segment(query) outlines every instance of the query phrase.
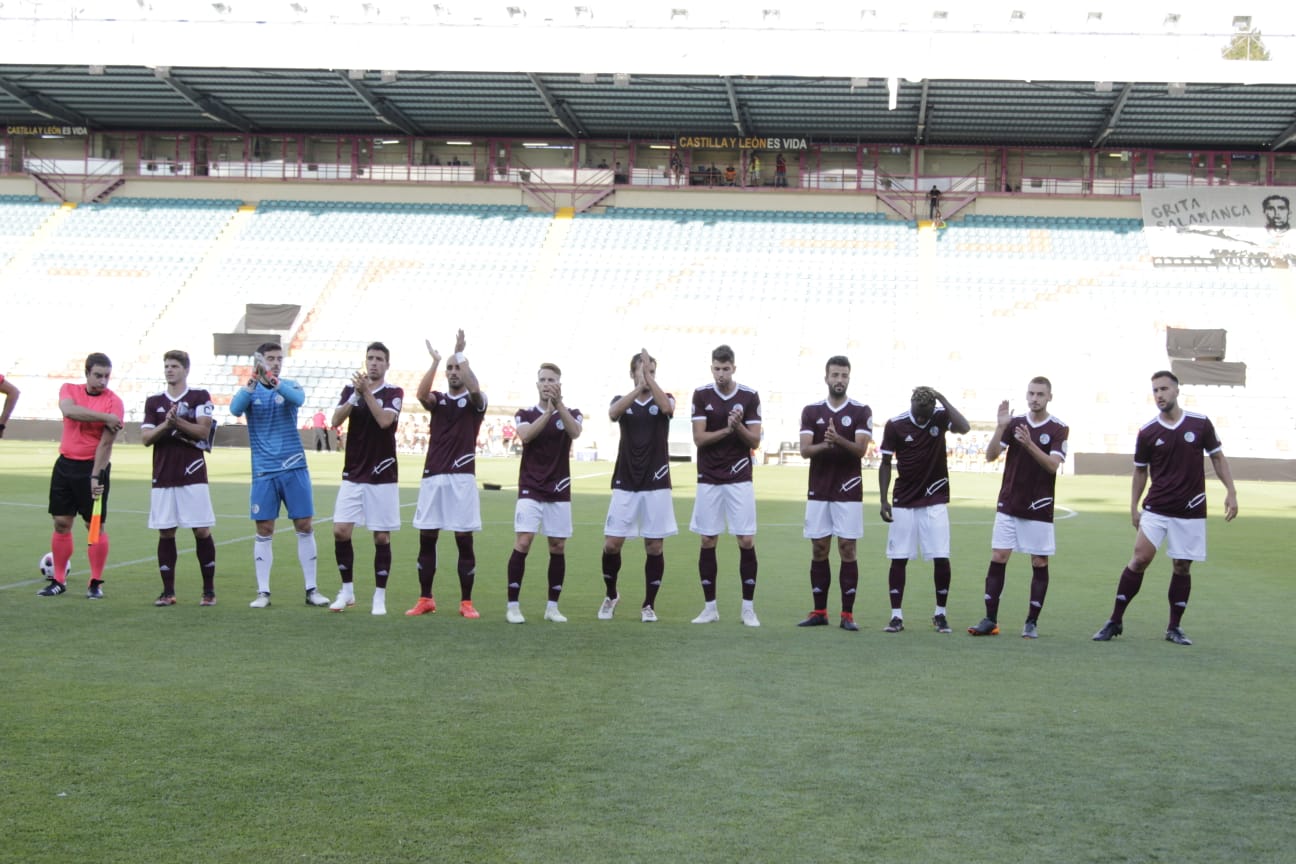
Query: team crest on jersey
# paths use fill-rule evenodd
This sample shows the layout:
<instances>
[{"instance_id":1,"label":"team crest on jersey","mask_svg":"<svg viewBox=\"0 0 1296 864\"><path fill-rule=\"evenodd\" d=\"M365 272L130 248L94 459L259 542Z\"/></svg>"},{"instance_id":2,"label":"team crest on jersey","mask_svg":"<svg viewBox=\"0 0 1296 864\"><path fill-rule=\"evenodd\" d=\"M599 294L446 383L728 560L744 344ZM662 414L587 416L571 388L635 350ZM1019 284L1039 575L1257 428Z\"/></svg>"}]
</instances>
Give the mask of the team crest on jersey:
<instances>
[{"instance_id":1,"label":"team crest on jersey","mask_svg":"<svg viewBox=\"0 0 1296 864\"><path fill-rule=\"evenodd\" d=\"M928 431L930 436L934 438L939 436L940 431L937 427L933 426Z\"/></svg>"},{"instance_id":2,"label":"team crest on jersey","mask_svg":"<svg viewBox=\"0 0 1296 864\"><path fill-rule=\"evenodd\" d=\"M457 401L457 407L462 408L466 407L467 403L466 397L460 397Z\"/></svg>"},{"instance_id":3,"label":"team crest on jersey","mask_svg":"<svg viewBox=\"0 0 1296 864\"><path fill-rule=\"evenodd\" d=\"M273 398L274 404L278 405L282 405L285 401L284 397L280 394L276 393Z\"/></svg>"},{"instance_id":4,"label":"team crest on jersey","mask_svg":"<svg viewBox=\"0 0 1296 864\"><path fill-rule=\"evenodd\" d=\"M1184 436L1184 440L1188 443L1193 443L1196 438L1195 433L1191 431L1187 431Z\"/></svg>"},{"instance_id":5,"label":"team crest on jersey","mask_svg":"<svg viewBox=\"0 0 1296 864\"><path fill-rule=\"evenodd\" d=\"M1045 445L1049 444L1051 440L1051 436L1045 433L1040 436L1040 441L1041 445Z\"/></svg>"},{"instance_id":6,"label":"team crest on jersey","mask_svg":"<svg viewBox=\"0 0 1296 864\"><path fill-rule=\"evenodd\" d=\"M561 431L564 430L564 422L560 419L558 419L555 424L557 429Z\"/></svg>"},{"instance_id":7,"label":"team crest on jersey","mask_svg":"<svg viewBox=\"0 0 1296 864\"><path fill-rule=\"evenodd\" d=\"M841 418L841 424L846 427L850 427L853 423L852 416L846 415Z\"/></svg>"},{"instance_id":8,"label":"team crest on jersey","mask_svg":"<svg viewBox=\"0 0 1296 864\"><path fill-rule=\"evenodd\" d=\"M649 406L648 410L650 415L656 416L659 412L658 405L654 404Z\"/></svg>"}]
</instances>

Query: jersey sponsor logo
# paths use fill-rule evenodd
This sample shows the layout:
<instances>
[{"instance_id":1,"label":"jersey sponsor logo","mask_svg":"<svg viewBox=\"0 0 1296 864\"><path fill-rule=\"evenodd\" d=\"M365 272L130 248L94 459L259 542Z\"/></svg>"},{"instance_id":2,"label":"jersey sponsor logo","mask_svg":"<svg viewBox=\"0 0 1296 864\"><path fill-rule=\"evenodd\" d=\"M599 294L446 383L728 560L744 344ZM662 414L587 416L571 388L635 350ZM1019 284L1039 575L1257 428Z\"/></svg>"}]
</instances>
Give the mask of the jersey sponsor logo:
<instances>
[{"instance_id":1,"label":"jersey sponsor logo","mask_svg":"<svg viewBox=\"0 0 1296 864\"><path fill-rule=\"evenodd\" d=\"M467 453L460 456L453 461L452 466L454 468L461 468L473 462L475 458L475 454L471 453Z\"/></svg>"},{"instance_id":2,"label":"jersey sponsor logo","mask_svg":"<svg viewBox=\"0 0 1296 864\"><path fill-rule=\"evenodd\" d=\"M562 492L568 489L571 484L571 477L564 477L555 484L554 489L557 492Z\"/></svg>"},{"instance_id":3,"label":"jersey sponsor logo","mask_svg":"<svg viewBox=\"0 0 1296 864\"><path fill-rule=\"evenodd\" d=\"M911 443L915 440L914 439L911 434L906 434L904 441L907 443Z\"/></svg>"},{"instance_id":4,"label":"jersey sponsor logo","mask_svg":"<svg viewBox=\"0 0 1296 864\"><path fill-rule=\"evenodd\" d=\"M825 421L826 422L824 418L821 417L816 420L816 425L825 425Z\"/></svg>"},{"instance_id":5,"label":"jersey sponsor logo","mask_svg":"<svg viewBox=\"0 0 1296 864\"><path fill-rule=\"evenodd\" d=\"M735 462L733 466L731 466L730 473L734 475L738 474L745 470L749 465L751 461L747 456Z\"/></svg>"},{"instance_id":6,"label":"jersey sponsor logo","mask_svg":"<svg viewBox=\"0 0 1296 864\"><path fill-rule=\"evenodd\" d=\"M936 481L926 488L925 495L931 495L948 485L948 478L943 478Z\"/></svg>"},{"instance_id":7,"label":"jersey sponsor logo","mask_svg":"<svg viewBox=\"0 0 1296 864\"><path fill-rule=\"evenodd\" d=\"M1028 509L1033 510L1031 511L1046 509L1052 505L1054 499L1051 497L1045 497L1031 502Z\"/></svg>"},{"instance_id":8,"label":"jersey sponsor logo","mask_svg":"<svg viewBox=\"0 0 1296 864\"><path fill-rule=\"evenodd\" d=\"M854 489L862 483L862 477L853 477L842 483L839 490L843 492L848 492Z\"/></svg>"},{"instance_id":9,"label":"jersey sponsor logo","mask_svg":"<svg viewBox=\"0 0 1296 864\"><path fill-rule=\"evenodd\" d=\"M663 465L654 473L653 478L655 480L661 480L669 474L669 463Z\"/></svg>"},{"instance_id":10,"label":"jersey sponsor logo","mask_svg":"<svg viewBox=\"0 0 1296 864\"><path fill-rule=\"evenodd\" d=\"M284 460L281 464L281 468L286 469L292 468L299 464L304 463L305 458L303 453L297 453Z\"/></svg>"},{"instance_id":11,"label":"jersey sponsor logo","mask_svg":"<svg viewBox=\"0 0 1296 864\"><path fill-rule=\"evenodd\" d=\"M706 412L710 412L714 411L713 405L709 403L707 403L704 409Z\"/></svg>"},{"instance_id":12,"label":"jersey sponsor logo","mask_svg":"<svg viewBox=\"0 0 1296 864\"><path fill-rule=\"evenodd\" d=\"M187 465L184 471L185 476L189 476L201 471L205 464L204 458L200 457Z\"/></svg>"},{"instance_id":13,"label":"jersey sponsor logo","mask_svg":"<svg viewBox=\"0 0 1296 864\"><path fill-rule=\"evenodd\" d=\"M1184 438L1185 442L1189 443L1193 443L1196 439L1195 433L1191 431L1185 432Z\"/></svg>"},{"instance_id":14,"label":"jersey sponsor logo","mask_svg":"<svg viewBox=\"0 0 1296 864\"><path fill-rule=\"evenodd\" d=\"M1156 443L1153 445L1158 447L1163 445L1164 443L1163 439L1159 438L1154 442Z\"/></svg>"},{"instance_id":15,"label":"jersey sponsor logo","mask_svg":"<svg viewBox=\"0 0 1296 864\"><path fill-rule=\"evenodd\" d=\"M1204 504L1206 500L1206 493L1199 493L1199 494L1190 499L1187 506L1189 510L1196 509Z\"/></svg>"},{"instance_id":16,"label":"jersey sponsor logo","mask_svg":"<svg viewBox=\"0 0 1296 864\"><path fill-rule=\"evenodd\" d=\"M373 467L371 474L376 475L381 474L391 467L396 463L396 459L392 457L385 458Z\"/></svg>"}]
</instances>

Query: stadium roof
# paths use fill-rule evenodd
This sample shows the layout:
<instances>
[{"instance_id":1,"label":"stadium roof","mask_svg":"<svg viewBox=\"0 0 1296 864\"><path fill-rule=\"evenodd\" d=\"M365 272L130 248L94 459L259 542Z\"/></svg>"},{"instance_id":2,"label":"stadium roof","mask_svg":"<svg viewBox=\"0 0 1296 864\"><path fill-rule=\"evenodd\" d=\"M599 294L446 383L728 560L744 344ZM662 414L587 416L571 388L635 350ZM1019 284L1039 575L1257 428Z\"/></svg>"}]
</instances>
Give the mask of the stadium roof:
<instances>
[{"instance_id":1,"label":"stadium roof","mask_svg":"<svg viewBox=\"0 0 1296 864\"><path fill-rule=\"evenodd\" d=\"M1291 12L1270 11L1258 22L1203 4L1181 2L1188 12L1058 9L1055 3L908 5L899 11L810 2L786 9L707 0L669 7L598 5L321 0L252 3L173 0L154 12L151 0L99 0L22 17L0 7L9 40L0 70L0 119L8 126L73 125L97 131L140 130L349 133L382 135L672 139L678 136L801 137L828 143L1260 150L1292 148L1296 141L1296 25ZM1223 61L1220 50L1240 33L1255 33L1266 20L1269 62Z\"/></svg>"}]
</instances>

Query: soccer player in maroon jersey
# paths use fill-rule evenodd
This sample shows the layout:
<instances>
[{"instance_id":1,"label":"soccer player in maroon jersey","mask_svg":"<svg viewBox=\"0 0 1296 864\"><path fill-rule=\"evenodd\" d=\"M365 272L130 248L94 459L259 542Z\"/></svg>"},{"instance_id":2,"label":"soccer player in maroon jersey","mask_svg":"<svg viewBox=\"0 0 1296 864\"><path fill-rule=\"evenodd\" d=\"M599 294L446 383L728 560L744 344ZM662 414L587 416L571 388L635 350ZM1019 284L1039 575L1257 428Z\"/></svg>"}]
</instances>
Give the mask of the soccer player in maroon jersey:
<instances>
[{"instance_id":1,"label":"soccer player in maroon jersey","mask_svg":"<svg viewBox=\"0 0 1296 864\"><path fill-rule=\"evenodd\" d=\"M949 520L948 516L949 480L947 461L946 433L967 434L971 428L968 421L942 394L929 387L918 387L912 392L910 411L886 421L881 446L882 462L878 470L882 520L889 523L887 553L891 563L888 577L892 616L884 631L894 633L904 630L902 606L908 560L917 558L920 553L933 563L936 605L931 623L939 633L950 633L946 604L951 580ZM892 502L888 502L893 456L899 473Z\"/></svg>"},{"instance_id":2,"label":"soccer player in maroon jersey","mask_svg":"<svg viewBox=\"0 0 1296 864\"><path fill-rule=\"evenodd\" d=\"M176 536L178 527L192 529L202 582L201 606L215 606L214 578L216 567L216 550L211 530L216 522L209 489L205 454L210 451L214 437L214 407L209 391L188 388L189 355L180 349L164 353L165 390L146 399L141 427L141 442L153 448L153 465L148 528L158 530L157 559L163 590L154 603L158 607L176 605L175 572L178 559Z\"/></svg>"},{"instance_id":3,"label":"soccer player in maroon jersey","mask_svg":"<svg viewBox=\"0 0 1296 864\"><path fill-rule=\"evenodd\" d=\"M353 532L356 524L364 525L373 532L375 589L371 609L373 615L386 615L385 593L391 565L391 533L400 529L396 435L403 398L403 389L385 382L391 352L382 342L373 342L366 347L365 370L353 374L352 383L343 388L332 417L332 426L336 428L346 423L343 472L333 514L334 557L342 580L341 590L329 608L338 613L355 604Z\"/></svg>"},{"instance_id":4,"label":"soccer player in maroon jersey","mask_svg":"<svg viewBox=\"0 0 1296 864\"><path fill-rule=\"evenodd\" d=\"M803 535L813 543L810 574L813 602L812 611L798 626L824 626L828 625L827 602L832 579L829 558L833 536L837 537L840 562L838 579L842 605L840 628L849 631L859 631L852 612L858 585L857 541L863 535L863 518L861 464L872 436L872 411L868 406L847 397L851 367L849 358L834 355L826 362L825 373L828 395L825 400L807 406L802 410L800 426L800 454L810 461L807 502Z\"/></svg>"},{"instance_id":5,"label":"soccer player in maroon jersey","mask_svg":"<svg viewBox=\"0 0 1296 864\"><path fill-rule=\"evenodd\" d=\"M458 553L457 569L461 590L460 615L474 620L481 616L471 603L476 571L473 533L481 528L480 501L475 476L476 439L487 407L487 400L464 353L466 342L463 329L456 334L455 351L446 364L447 391L432 391L432 384L442 355L426 342L432 363L417 388L417 399L431 414L428 449L413 524L420 532L418 562L420 598L405 615L420 615L436 611L432 590L437 564L437 543L441 529L454 531Z\"/></svg>"},{"instance_id":6,"label":"soccer player in maroon jersey","mask_svg":"<svg viewBox=\"0 0 1296 864\"><path fill-rule=\"evenodd\" d=\"M611 620L619 598L617 582L621 564L621 550L626 539L643 536L645 548L645 599L641 609L641 621L646 623L658 621L653 605L664 573L663 539L678 533L673 511L668 446L669 426L675 404L673 396L663 391L656 381L656 360L644 349L632 357L630 371L635 387L626 394L614 398L609 409L609 419L618 423L621 433L612 483L612 495L606 520L602 564L606 595L598 612L598 619Z\"/></svg>"},{"instance_id":7,"label":"soccer player in maroon jersey","mask_svg":"<svg viewBox=\"0 0 1296 864\"><path fill-rule=\"evenodd\" d=\"M993 462L1006 447L1007 452L992 536L992 555L985 582L986 616L978 624L968 628L970 634L978 636L997 635L999 604L1005 581L1006 564L1014 550L1031 555L1032 575L1028 613L1022 633L1023 638L1038 638L1037 624L1049 584L1049 557L1055 553L1054 504L1056 476L1067 454L1069 429L1065 423L1050 414L1048 405L1052 398L1051 381L1039 375L1029 381L1026 396L1027 414L1012 415L1008 401L1004 400L998 408L996 428L985 449L986 462Z\"/></svg>"},{"instance_id":8,"label":"soccer player in maroon jersey","mask_svg":"<svg viewBox=\"0 0 1296 864\"><path fill-rule=\"evenodd\" d=\"M561 369L553 363L543 363L539 368L537 378L538 403L533 407L521 410L514 417L514 427L522 448L515 513L515 544L507 566L507 601L506 618L509 623L525 623L519 602L527 555L537 532L543 530L548 541L548 596L544 620L561 624L567 620L559 610L558 603L565 578L565 542L572 535L570 454L573 441L581 435L583 418L579 409L569 408L562 399Z\"/></svg>"},{"instance_id":9,"label":"soccer player in maroon jersey","mask_svg":"<svg viewBox=\"0 0 1296 864\"><path fill-rule=\"evenodd\" d=\"M8 421L16 406L20 393L19 388L0 373L0 392L5 398L4 406L0 413L0 438L2 438Z\"/></svg>"},{"instance_id":10,"label":"soccer player in maroon jersey","mask_svg":"<svg viewBox=\"0 0 1296 864\"><path fill-rule=\"evenodd\" d=\"M1140 429L1136 440L1130 514L1137 533L1132 557L1120 576L1112 616L1093 637L1093 641L1109 641L1123 632L1123 613L1141 587L1145 572L1163 541L1173 563L1168 595L1170 610L1165 640L1184 646L1192 644L1180 626L1191 591L1191 562L1206 560L1206 497L1203 453L1209 456L1216 475L1225 486L1224 514L1226 522L1235 518L1239 510L1231 471L1211 421L1203 415L1185 411L1178 403L1179 380L1172 372L1162 370L1152 376L1152 393L1160 413ZM1151 486L1140 510L1140 500L1151 476Z\"/></svg>"},{"instance_id":11,"label":"soccer player in maroon jersey","mask_svg":"<svg viewBox=\"0 0 1296 864\"><path fill-rule=\"evenodd\" d=\"M718 535L727 529L736 539L740 556L739 571L742 595L741 620L745 626L760 627L754 608L757 566L754 538L757 525L751 453L760 444L762 423L759 393L733 380L735 366L733 349L726 344L713 349L711 367L714 382L695 389L692 402L692 428L698 463L698 486L689 530L700 535L699 575L704 595L704 609L691 623L700 624L719 621L716 593Z\"/></svg>"},{"instance_id":12,"label":"soccer player in maroon jersey","mask_svg":"<svg viewBox=\"0 0 1296 864\"><path fill-rule=\"evenodd\" d=\"M121 399L107 387L113 366L106 354L95 352L85 358L85 384L63 384L59 393L59 407L64 419L58 457L51 476L48 513L54 518L50 549L54 562L54 575L37 595L56 596L66 591L65 574L73 552L72 527L77 514L89 525L95 500L101 498L100 526L107 522L111 454L116 435L123 427L124 407ZM91 574L86 597L90 599L102 599L103 572L109 552L108 533L101 528L99 541L88 547Z\"/></svg>"}]
</instances>

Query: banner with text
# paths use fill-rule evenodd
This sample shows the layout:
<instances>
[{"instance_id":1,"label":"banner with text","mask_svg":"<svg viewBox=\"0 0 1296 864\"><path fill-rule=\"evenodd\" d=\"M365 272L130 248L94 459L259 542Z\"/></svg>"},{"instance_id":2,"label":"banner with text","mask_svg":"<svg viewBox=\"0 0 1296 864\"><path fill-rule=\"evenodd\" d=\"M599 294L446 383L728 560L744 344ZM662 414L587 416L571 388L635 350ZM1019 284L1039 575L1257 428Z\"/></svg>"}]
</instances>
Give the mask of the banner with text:
<instances>
[{"instance_id":1,"label":"banner with text","mask_svg":"<svg viewBox=\"0 0 1296 864\"><path fill-rule=\"evenodd\" d=\"M1296 231L1291 231L1291 200L1296 197L1296 189L1289 187L1231 187L1147 190L1141 194L1145 235L1156 267L1193 267L1197 266L1259 268L1296 266Z\"/></svg>"}]
</instances>

